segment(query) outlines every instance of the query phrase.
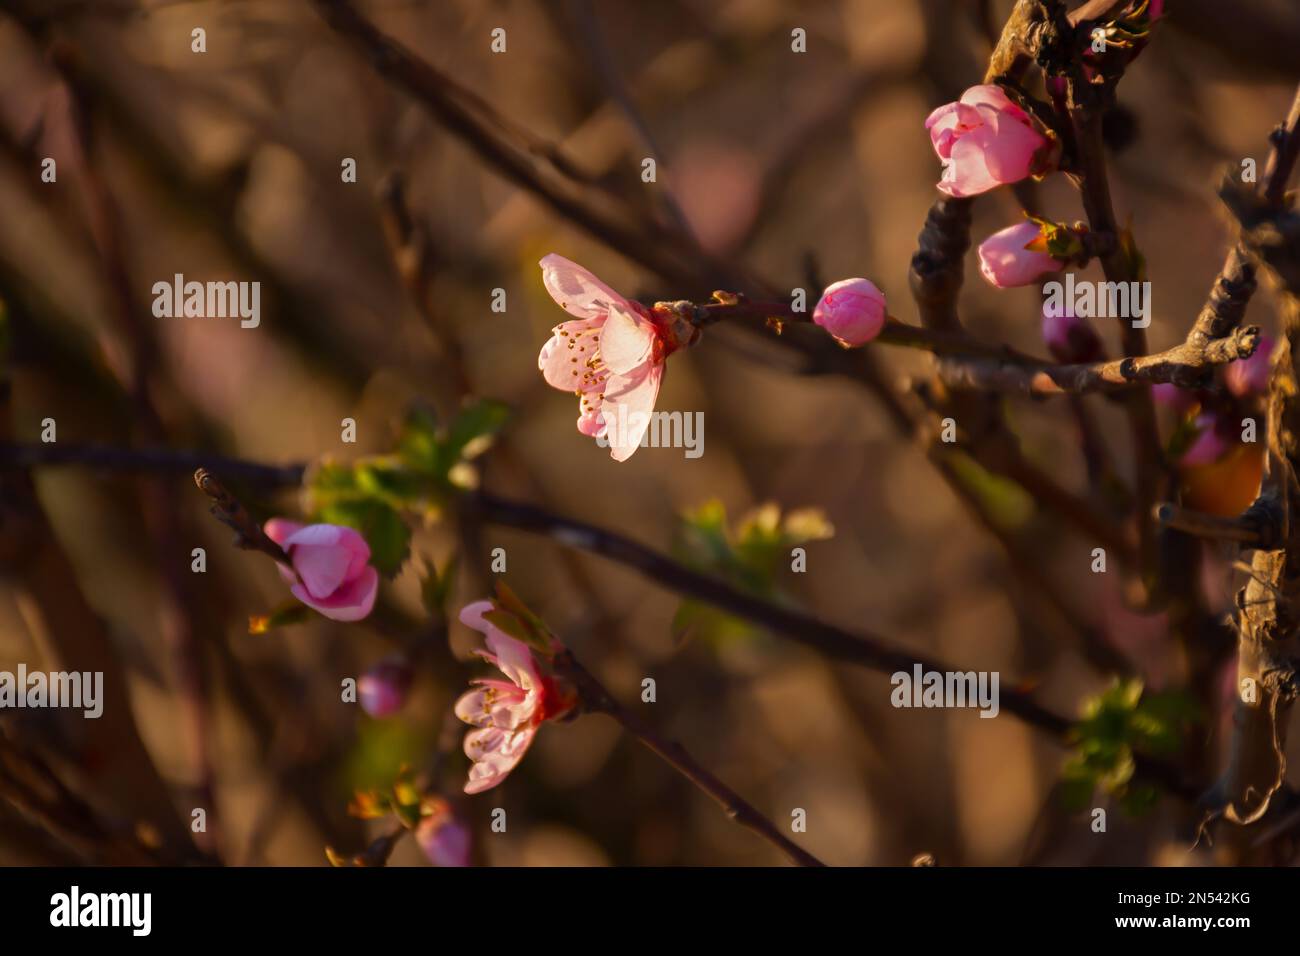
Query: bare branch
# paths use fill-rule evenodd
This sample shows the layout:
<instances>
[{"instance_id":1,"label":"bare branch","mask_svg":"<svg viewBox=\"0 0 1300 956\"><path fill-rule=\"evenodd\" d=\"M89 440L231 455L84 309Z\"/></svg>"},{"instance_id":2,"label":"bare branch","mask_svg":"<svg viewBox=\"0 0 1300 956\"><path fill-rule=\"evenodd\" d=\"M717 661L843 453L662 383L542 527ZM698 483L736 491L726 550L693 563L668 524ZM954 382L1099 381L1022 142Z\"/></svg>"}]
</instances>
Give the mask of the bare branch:
<instances>
[{"instance_id":1,"label":"bare branch","mask_svg":"<svg viewBox=\"0 0 1300 956\"><path fill-rule=\"evenodd\" d=\"M771 820L700 764L678 743L664 737L615 699L601 683L579 663L569 650L565 649L555 656L554 663L557 672L575 687L586 710L606 714L720 805L730 819L758 834L776 847L797 865L808 867L824 867L824 863L789 839Z\"/></svg>"}]
</instances>

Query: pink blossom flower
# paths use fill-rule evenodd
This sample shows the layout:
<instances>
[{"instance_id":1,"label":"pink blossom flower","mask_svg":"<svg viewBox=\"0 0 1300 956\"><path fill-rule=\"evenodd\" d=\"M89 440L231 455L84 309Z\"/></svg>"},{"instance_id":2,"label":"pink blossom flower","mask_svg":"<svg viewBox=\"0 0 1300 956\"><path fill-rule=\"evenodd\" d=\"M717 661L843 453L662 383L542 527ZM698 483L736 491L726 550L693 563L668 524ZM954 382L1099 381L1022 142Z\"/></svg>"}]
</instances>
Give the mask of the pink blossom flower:
<instances>
[{"instance_id":1,"label":"pink blossom flower","mask_svg":"<svg viewBox=\"0 0 1300 956\"><path fill-rule=\"evenodd\" d=\"M357 683L358 699L363 710L372 717L379 718L390 716L402 710L412 681L412 671L403 659L385 659L374 665L359 678Z\"/></svg>"},{"instance_id":2,"label":"pink blossom flower","mask_svg":"<svg viewBox=\"0 0 1300 956\"><path fill-rule=\"evenodd\" d=\"M649 424L664 374L664 362L670 353L692 342L697 331L689 324L662 310L651 310L636 302L624 298L582 267L554 253L540 260L544 285L555 302L576 318L555 326L552 335L539 354L538 366L549 385L578 395L580 405L579 432L590 437L607 436L614 460L625 461L635 452Z\"/></svg>"},{"instance_id":3,"label":"pink blossom flower","mask_svg":"<svg viewBox=\"0 0 1300 956\"><path fill-rule=\"evenodd\" d=\"M1163 16L1164 12L1164 0L1150 0L1147 11L1149 19L1153 22Z\"/></svg>"},{"instance_id":4,"label":"pink blossom flower","mask_svg":"<svg viewBox=\"0 0 1300 956\"><path fill-rule=\"evenodd\" d=\"M456 701L455 712L458 718L476 728L467 734L464 743L465 753L473 762L464 792L472 794L488 790L502 782L524 756L542 722L565 714L574 702L561 693L553 680L544 674L528 645L506 634L483 616L495 607L491 601L484 600L466 606L460 613L461 622L483 633L488 650L475 653L500 669L507 679L482 678L471 681L473 688Z\"/></svg>"},{"instance_id":5,"label":"pink blossom flower","mask_svg":"<svg viewBox=\"0 0 1300 956\"><path fill-rule=\"evenodd\" d=\"M1262 394L1267 388L1274 341L1270 336L1261 335L1255 350L1248 358L1235 361L1229 364L1224 373L1224 384L1230 392L1240 398Z\"/></svg>"},{"instance_id":6,"label":"pink blossom flower","mask_svg":"<svg viewBox=\"0 0 1300 956\"><path fill-rule=\"evenodd\" d=\"M362 535L352 528L327 524L306 525L280 518L273 518L264 524L264 532L288 554L292 567L278 564L281 575L291 586L290 591L297 599L330 619L348 622L364 619L372 611L378 588L378 571L369 565L370 549Z\"/></svg>"},{"instance_id":7,"label":"pink blossom flower","mask_svg":"<svg viewBox=\"0 0 1300 956\"><path fill-rule=\"evenodd\" d=\"M1002 230L985 239L978 248L981 272L985 279L997 288L1007 288L1032 284L1045 275L1062 270L1066 263L1045 253L1027 249L1028 245L1040 236L1040 226L1030 219Z\"/></svg>"},{"instance_id":8,"label":"pink blossom flower","mask_svg":"<svg viewBox=\"0 0 1300 956\"><path fill-rule=\"evenodd\" d=\"M993 83L969 88L958 102L945 104L932 112L925 122L935 151L944 164L945 170L937 188L953 197L973 196L1046 170L1050 164L1055 142L1039 132L1026 112L1010 100L1001 88Z\"/></svg>"},{"instance_id":9,"label":"pink blossom flower","mask_svg":"<svg viewBox=\"0 0 1300 956\"><path fill-rule=\"evenodd\" d=\"M443 867L466 867L470 865L471 835L467 826L457 818L448 803L438 797L426 803L426 814L417 826L415 832L417 842L432 865Z\"/></svg>"},{"instance_id":10,"label":"pink blossom flower","mask_svg":"<svg viewBox=\"0 0 1300 956\"><path fill-rule=\"evenodd\" d=\"M1049 351L1057 361L1064 363L1084 363L1099 361L1104 353L1101 341L1093 327L1086 319L1076 317L1068 305L1063 309L1051 309L1044 305L1042 321L1042 336Z\"/></svg>"},{"instance_id":11,"label":"pink blossom flower","mask_svg":"<svg viewBox=\"0 0 1300 956\"><path fill-rule=\"evenodd\" d=\"M813 310L813 321L828 332L845 347L860 346L874 339L884 327L887 317L885 296L871 281L861 278L852 278L838 281L827 287Z\"/></svg>"}]
</instances>

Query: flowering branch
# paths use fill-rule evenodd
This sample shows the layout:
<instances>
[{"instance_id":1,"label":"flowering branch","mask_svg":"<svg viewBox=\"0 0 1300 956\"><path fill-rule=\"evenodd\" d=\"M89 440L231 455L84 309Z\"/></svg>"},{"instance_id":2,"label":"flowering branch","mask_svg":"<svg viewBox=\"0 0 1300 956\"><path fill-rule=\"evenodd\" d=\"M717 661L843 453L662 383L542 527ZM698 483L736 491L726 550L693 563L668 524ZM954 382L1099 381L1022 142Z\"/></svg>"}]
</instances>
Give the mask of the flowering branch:
<instances>
[{"instance_id":1,"label":"flowering branch","mask_svg":"<svg viewBox=\"0 0 1300 956\"><path fill-rule=\"evenodd\" d=\"M845 630L806 613L749 595L718 579L703 574L615 532L482 491L468 491L460 499L461 508L485 520L548 537L564 545L593 553L631 568L676 593L705 602L756 625L825 654L829 658L858 665L885 674L911 670L918 663L924 670L946 672L959 670L946 662L894 648L879 636ZM1045 707L1023 689L1003 687L1000 693L1000 707L1062 742L1067 741L1073 721ZM177 468L194 460L191 453L147 451L137 460L135 450L121 449L117 455L106 455L98 448L91 458L96 465L130 472L155 467ZM235 531L254 540L256 525L238 502L211 474L204 473L203 491L214 499L214 514L226 524L225 515L231 515ZM1195 792L1174 767L1142 757L1138 771L1147 778L1160 781L1171 794L1189 799ZM0 443L0 467L12 467L9 459L20 459L29 465L43 464L43 454L58 446ZM269 466L238 460L239 470L268 479L301 478L307 469L302 465ZM76 463L66 449L61 453L48 455L51 465ZM274 556L267 548L256 548Z\"/></svg>"},{"instance_id":2,"label":"flowering branch","mask_svg":"<svg viewBox=\"0 0 1300 956\"><path fill-rule=\"evenodd\" d=\"M803 613L745 594L725 582L699 573L628 538L606 529L482 491L471 491L462 496L462 506L489 521L548 536L565 545L594 553L633 568L677 593L705 601L725 611L826 653L830 657L886 673L909 669L919 661L927 670L952 670L944 664L888 647L879 637L850 632ZM266 536L244 507L213 474L202 468L195 475L196 484L213 502L213 516L236 531L238 546L261 551L285 563L284 551ZM189 453L146 452L138 458L135 449L122 449L110 457L97 448L91 460L97 465L132 471L164 465L171 468L193 460ZM1043 708L1026 693L1004 690L1002 707L1054 735L1063 735L1071 721ZM68 445L58 454L53 454L54 445L5 443L0 444L0 466L12 467L14 459L29 464L75 464ZM306 469L301 465L267 466L241 460L240 471L300 480Z\"/></svg>"},{"instance_id":3,"label":"flowering branch","mask_svg":"<svg viewBox=\"0 0 1300 956\"><path fill-rule=\"evenodd\" d=\"M890 317L874 341L926 351L945 358L938 368L943 381L952 387L995 392L1019 392L1040 397L1065 394L1116 393L1140 386L1169 383L1185 388L1204 387L1214 367L1252 356L1259 341L1259 327L1223 329L1212 335L1196 331L1186 342L1159 353L1098 362L1062 364L1042 360L1003 345L986 343L959 330L913 326ZM789 302L751 300L742 294L718 291L710 303L673 302L667 304L687 314L694 325L702 327L725 320L759 320L779 329L786 322L811 322L807 312L795 312ZM1235 306L1239 299L1236 284L1221 278L1226 290L1212 300L1217 314Z\"/></svg>"},{"instance_id":4,"label":"flowering branch","mask_svg":"<svg viewBox=\"0 0 1300 956\"><path fill-rule=\"evenodd\" d=\"M744 270L699 252L690 236L665 235L665 225L656 221L643 221L638 228L628 228L621 217L635 217L635 211L606 192L594 197L587 194L594 186L565 162L558 161L559 151L529 135L520 146L521 132L510 129L491 106L379 31L346 0L314 0L317 7L334 29L360 49L385 76L424 105L439 122L478 153L490 166L611 247L684 289L715 288L720 284L746 288L771 285L743 278ZM824 337L783 336L775 340L804 359L800 371L805 374L840 374L855 380L880 401L899 434L908 439L930 430L926 414L905 398L867 350L845 351ZM1005 547L1009 536L998 533L982 499L954 468L939 467L940 474L981 525L991 530ZM904 326L889 334L908 338L924 335ZM1043 579L1037 587L1055 591L1050 581ZM759 330L742 324L740 328L759 334ZM685 252L680 260L672 254L679 249Z\"/></svg>"},{"instance_id":5,"label":"flowering branch","mask_svg":"<svg viewBox=\"0 0 1300 956\"><path fill-rule=\"evenodd\" d=\"M806 311L795 311L791 302L753 300L741 293L722 291L714 291L714 301L706 303L676 302L665 304L683 313L693 325L703 328L721 321L761 321L780 332L784 323L811 323L814 318ZM1005 346L985 343L960 331L953 332L910 325L888 316L884 325L874 341L944 355L979 356L1031 363L1036 360Z\"/></svg>"}]
</instances>

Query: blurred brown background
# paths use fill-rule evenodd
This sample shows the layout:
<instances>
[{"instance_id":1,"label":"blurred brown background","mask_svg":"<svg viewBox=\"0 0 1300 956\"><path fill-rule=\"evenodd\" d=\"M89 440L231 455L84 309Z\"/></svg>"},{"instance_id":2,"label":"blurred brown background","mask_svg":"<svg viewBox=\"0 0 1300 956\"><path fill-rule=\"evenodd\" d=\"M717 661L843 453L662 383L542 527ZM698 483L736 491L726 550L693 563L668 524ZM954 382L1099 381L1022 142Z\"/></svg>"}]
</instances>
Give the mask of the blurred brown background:
<instances>
[{"instance_id":1,"label":"blurred brown background","mask_svg":"<svg viewBox=\"0 0 1300 956\"><path fill-rule=\"evenodd\" d=\"M1105 684L913 444L899 438L872 396L843 378L793 375L780 352L720 330L671 362L659 408L705 412L705 455L646 448L621 466L573 429L574 402L541 381L535 355L562 314L541 288L537 259L557 251L643 302L699 294L667 285L499 176L331 31L307 2L48 1L0 15L0 267L14 328L13 437L37 442L43 417L56 418L59 442L152 443L129 385L143 355L166 442L279 464L386 451L408 402L448 403L461 373L474 394L505 400L515 414L483 465L484 486L613 528L666 552L678 512L717 497L734 520L764 501L823 509L836 535L809 546L808 574L781 574L780 587L817 616L1034 687L1065 714ZM705 246L785 289L859 274L874 279L901 320L915 322L906 270L940 170L922 125L929 111L978 81L1008 3L896 0L567 3L373 0L360 6L379 26L632 203L656 203L645 191L670 191ZM413 564L386 590L378 624L341 625L320 619L258 637L245 623L284 597L270 561L234 550L184 473L152 480L66 467L35 472L37 492L71 568L65 577L19 553L0 592L0 669L54 668L96 634L51 612L78 589L121 668L139 731L183 816L214 788L219 852L230 863L321 864L325 844L356 853L376 833L343 812L352 790L389 781L401 761L426 769L461 674L421 671L402 716L378 722L338 702L338 684L391 652L422 615ZM724 643L679 638L670 626L680 601L627 571L590 557L562 557L557 543L486 527L480 545L508 549L510 585L629 703L647 675L659 685L651 719L780 824L799 806L810 822L798 841L833 865L903 864L924 851L946 864L1190 862L1168 812L1132 824L1113 813L1111 839L1099 840L1050 801L1063 750L1009 715L892 709L888 680L758 633ZM1110 157L1118 216L1133 223L1154 281L1153 349L1180 342L1219 269L1230 233L1212 191L1223 165L1266 156L1266 134L1285 112L1300 69L1300 13L1292 3L1170 0L1171 15L1120 86L1133 140ZM492 864L775 864L781 858L602 717L546 728L507 785L461 806ZM1034 502L1012 495L1006 505L1082 618L1139 658L1153 685L1177 682L1182 664L1158 622L1126 613L1109 577L1088 573L1089 542L1035 531ZM145 812L102 780L120 760L80 722L39 712L3 720L112 820ZM262 325L246 331L234 319L152 319L149 287L172 277L262 281ZM962 317L976 335L1040 353L1038 293L990 289L970 257ZM404 288L384 232L380 184L395 171L430 242L432 327ZM1062 402L1009 402L1028 456L1073 489L1083 484L1081 454ZM119 257L154 351L131 350L103 264L105 238L93 188L111 198ZM0 863L58 862L68 850L0 803ZM976 204L975 241L1020 216L1005 190ZM202 728L183 702L185 645L210 683ZM442 565L462 544L444 523L417 532L414 551ZM1046 214L1081 219L1076 192L1058 175L1041 187ZM181 514L172 551L151 546L151 499ZM657 185L639 180L647 143L617 99L624 89L662 161ZM482 595L486 552L464 558L455 606ZM879 345L878 358L898 381L925 368L925 355ZM248 490L257 515L298 513L295 494ZM1099 402L1105 437L1122 461L1127 432L1116 412ZM1259 294L1246 321L1272 327L1271 302ZM507 834L488 834L488 813L499 805L510 814ZM207 548L208 574L189 576L190 548ZM358 445L339 443L341 418L357 419ZM57 158L58 184L39 182L42 156ZM465 767L455 754L443 785L455 794ZM477 637L455 624L452 644L463 655ZM507 53L489 53L492 28L507 29ZM807 29L807 54L790 53L792 28ZM340 182L342 158L356 158L358 182ZM207 53L190 52L194 27L206 29ZM424 862L408 840L392 862ZM508 293L504 315L488 308L495 287Z\"/></svg>"}]
</instances>

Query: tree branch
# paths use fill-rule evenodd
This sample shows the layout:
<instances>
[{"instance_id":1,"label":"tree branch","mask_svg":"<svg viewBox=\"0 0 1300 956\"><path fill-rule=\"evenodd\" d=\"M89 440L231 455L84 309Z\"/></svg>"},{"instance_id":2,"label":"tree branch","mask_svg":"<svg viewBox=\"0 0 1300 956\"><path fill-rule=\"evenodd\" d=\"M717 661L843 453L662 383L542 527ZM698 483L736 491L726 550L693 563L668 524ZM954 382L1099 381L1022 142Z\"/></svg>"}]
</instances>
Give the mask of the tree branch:
<instances>
[{"instance_id":1,"label":"tree branch","mask_svg":"<svg viewBox=\"0 0 1300 956\"><path fill-rule=\"evenodd\" d=\"M615 699L601 683L579 663L567 647L554 657L555 670L575 687L586 710L610 716L632 735L720 805L730 819L756 833L774 845L795 864L807 867L825 867L824 863L789 839L772 821L701 765L678 743L662 736L639 717Z\"/></svg>"},{"instance_id":2,"label":"tree branch","mask_svg":"<svg viewBox=\"0 0 1300 956\"><path fill-rule=\"evenodd\" d=\"M884 639L871 634L851 632L794 609L777 605L747 594L718 579L704 575L615 532L482 491L470 491L461 496L460 505L490 522L549 537L561 544L601 556L632 569L681 596L694 598L825 654L828 658L859 665L884 674L907 671L919 663L924 670L947 672L959 670L945 662L890 647ZM1026 691L1014 688L1000 690L1000 706L1030 725L1065 743L1074 721L1043 706ZM1162 782L1173 794L1186 797L1193 792L1172 767L1145 759L1139 763L1143 773ZM131 460L136 451L125 449L113 457L97 456L99 462L109 461L122 471L138 471L161 463L174 468L174 462L157 453L145 453L145 461ZM205 490L223 511L218 520L243 508L211 475L204 475ZM306 471L303 465L265 466L240 461L240 467L269 478L300 478ZM33 465L41 464L41 450L57 446L17 445L21 459ZM261 529L245 515L233 518L232 527L249 536ZM0 444L0 466L16 446ZM68 455L50 456L55 464L71 464Z\"/></svg>"},{"instance_id":3,"label":"tree branch","mask_svg":"<svg viewBox=\"0 0 1300 956\"><path fill-rule=\"evenodd\" d=\"M1189 341L1159 353L1091 363L1075 364L1027 363L1005 358L975 359L949 359L940 363L940 373L945 383L956 388L998 392L1016 392L1038 397L1066 394L1103 393L1123 393L1139 386L1169 383L1191 389L1207 387L1214 367L1252 356L1258 344L1260 329L1252 326L1231 330L1223 337L1197 342Z\"/></svg>"}]
</instances>

